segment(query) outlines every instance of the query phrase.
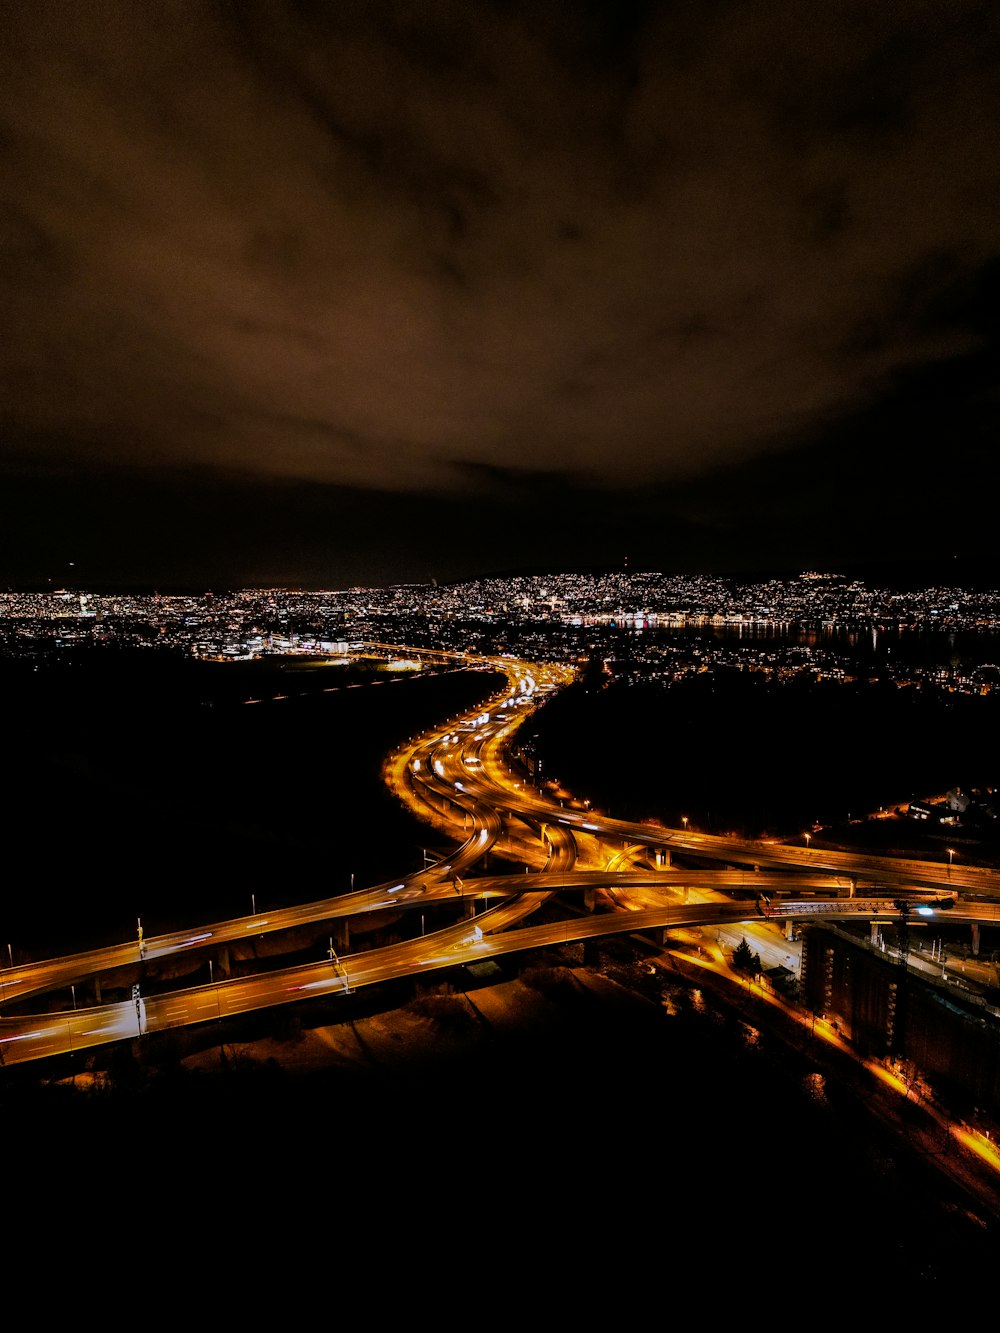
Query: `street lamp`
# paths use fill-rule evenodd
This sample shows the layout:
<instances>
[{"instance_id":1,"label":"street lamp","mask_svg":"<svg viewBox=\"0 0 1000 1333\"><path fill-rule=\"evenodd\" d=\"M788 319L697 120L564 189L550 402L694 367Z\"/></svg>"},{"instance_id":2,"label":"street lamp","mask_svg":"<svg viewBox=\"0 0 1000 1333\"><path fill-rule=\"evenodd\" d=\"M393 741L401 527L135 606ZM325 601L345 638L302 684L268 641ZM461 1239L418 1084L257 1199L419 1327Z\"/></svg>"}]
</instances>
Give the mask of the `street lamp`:
<instances>
[{"instance_id":1,"label":"street lamp","mask_svg":"<svg viewBox=\"0 0 1000 1333\"><path fill-rule=\"evenodd\" d=\"M808 849L810 842L811 838L811 834L807 831L804 835L806 846Z\"/></svg>"},{"instance_id":2,"label":"street lamp","mask_svg":"<svg viewBox=\"0 0 1000 1333\"><path fill-rule=\"evenodd\" d=\"M333 975L335 977L338 971L342 974L344 981L344 994L350 994L351 992L347 970L334 949L332 935L329 942L328 954L330 958Z\"/></svg>"},{"instance_id":3,"label":"street lamp","mask_svg":"<svg viewBox=\"0 0 1000 1333\"><path fill-rule=\"evenodd\" d=\"M682 816L682 823L685 830L687 829L688 823L688 816Z\"/></svg>"},{"instance_id":4,"label":"street lamp","mask_svg":"<svg viewBox=\"0 0 1000 1333\"><path fill-rule=\"evenodd\" d=\"M948 878L951 879L951 870L952 862L954 854L954 849L950 848L946 848L949 859L948 866Z\"/></svg>"},{"instance_id":5,"label":"street lamp","mask_svg":"<svg viewBox=\"0 0 1000 1333\"><path fill-rule=\"evenodd\" d=\"M217 1017L221 1024L221 1005L219 993L219 988L214 983L214 978L213 961L210 957L208 961L210 980L210 985L214 988L217 1010Z\"/></svg>"}]
</instances>

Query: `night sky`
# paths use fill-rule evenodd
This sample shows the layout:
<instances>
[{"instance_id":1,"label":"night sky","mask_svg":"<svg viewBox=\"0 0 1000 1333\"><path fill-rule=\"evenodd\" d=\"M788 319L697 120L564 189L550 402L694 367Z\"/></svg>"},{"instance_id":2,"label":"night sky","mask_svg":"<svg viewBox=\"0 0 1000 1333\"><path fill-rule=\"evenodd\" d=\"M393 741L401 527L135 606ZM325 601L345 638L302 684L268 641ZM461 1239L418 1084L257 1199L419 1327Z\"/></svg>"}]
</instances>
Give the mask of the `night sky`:
<instances>
[{"instance_id":1,"label":"night sky","mask_svg":"<svg viewBox=\"0 0 1000 1333\"><path fill-rule=\"evenodd\" d=\"M1000 282L1000 5L969 0L628 3L387 0L0 0L0 288L3 304L0 482L0 585L210 587L283 583L314 587L451 579L490 572L601 567L718 572L941 565L963 582L998 563L995 520Z\"/></svg>"}]
</instances>

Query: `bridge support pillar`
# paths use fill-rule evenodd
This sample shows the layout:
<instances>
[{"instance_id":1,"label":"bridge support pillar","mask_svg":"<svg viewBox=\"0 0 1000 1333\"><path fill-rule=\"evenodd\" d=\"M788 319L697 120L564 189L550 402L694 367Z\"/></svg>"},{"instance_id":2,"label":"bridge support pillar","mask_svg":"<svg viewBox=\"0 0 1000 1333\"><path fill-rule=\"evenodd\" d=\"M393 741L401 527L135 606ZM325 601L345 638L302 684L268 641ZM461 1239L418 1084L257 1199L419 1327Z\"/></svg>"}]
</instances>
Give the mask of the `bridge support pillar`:
<instances>
[{"instance_id":1,"label":"bridge support pillar","mask_svg":"<svg viewBox=\"0 0 1000 1333\"><path fill-rule=\"evenodd\" d=\"M472 919L476 914L476 902L475 897L464 897L463 906L463 915L465 919Z\"/></svg>"},{"instance_id":2,"label":"bridge support pillar","mask_svg":"<svg viewBox=\"0 0 1000 1333\"><path fill-rule=\"evenodd\" d=\"M878 941L879 931L879 924L875 921L870 922L870 942L872 945L876 945Z\"/></svg>"},{"instance_id":3,"label":"bridge support pillar","mask_svg":"<svg viewBox=\"0 0 1000 1333\"><path fill-rule=\"evenodd\" d=\"M971 925L972 944L971 951L974 957L978 957L980 950L980 928L979 923L973 922Z\"/></svg>"},{"instance_id":4,"label":"bridge support pillar","mask_svg":"<svg viewBox=\"0 0 1000 1333\"><path fill-rule=\"evenodd\" d=\"M219 951L218 957L220 973L225 977L229 977L231 966L229 946L224 944Z\"/></svg>"},{"instance_id":5,"label":"bridge support pillar","mask_svg":"<svg viewBox=\"0 0 1000 1333\"><path fill-rule=\"evenodd\" d=\"M348 920L345 918L333 923L333 937L338 953L348 953L350 948L350 932Z\"/></svg>"},{"instance_id":6,"label":"bridge support pillar","mask_svg":"<svg viewBox=\"0 0 1000 1333\"><path fill-rule=\"evenodd\" d=\"M594 886L586 886L583 891L583 905L585 910L589 912L593 912L596 904L596 890Z\"/></svg>"},{"instance_id":7,"label":"bridge support pillar","mask_svg":"<svg viewBox=\"0 0 1000 1333\"><path fill-rule=\"evenodd\" d=\"M784 930L785 938L789 940L793 940L793 921L790 917L785 919Z\"/></svg>"},{"instance_id":8,"label":"bridge support pillar","mask_svg":"<svg viewBox=\"0 0 1000 1333\"><path fill-rule=\"evenodd\" d=\"M95 976L94 981L95 1002L98 1006L102 1004L102 999L101 982L99 976Z\"/></svg>"},{"instance_id":9,"label":"bridge support pillar","mask_svg":"<svg viewBox=\"0 0 1000 1333\"><path fill-rule=\"evenodd\" d=\"M671 853L669 848L657 848L655 855L655 860L657 867L667 868L671 866Z\"/></svg>"}]
</instances>

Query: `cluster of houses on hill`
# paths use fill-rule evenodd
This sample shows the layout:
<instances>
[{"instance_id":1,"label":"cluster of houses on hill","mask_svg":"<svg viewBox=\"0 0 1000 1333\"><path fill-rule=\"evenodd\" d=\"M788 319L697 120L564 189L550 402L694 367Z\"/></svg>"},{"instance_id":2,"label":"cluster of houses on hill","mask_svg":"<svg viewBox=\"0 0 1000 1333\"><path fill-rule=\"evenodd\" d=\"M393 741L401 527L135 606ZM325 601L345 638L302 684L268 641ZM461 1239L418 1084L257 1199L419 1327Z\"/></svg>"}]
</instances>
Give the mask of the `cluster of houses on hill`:
<instances>
[{"instance_id":1,"label":"cluster of houses on hill","mask_svg":"<svg viewBox=\"0 0 1000 1333\"><path fill-rule=\"evenodd\" d=\"M980 826L992 824L997 819L996 794L992 787L984 789L973 788L967 791L957 787L948 791L943 799L933 800L910 799L906 812L909 818L921 822L948 827Z\"/></svg>"}]
</instances>

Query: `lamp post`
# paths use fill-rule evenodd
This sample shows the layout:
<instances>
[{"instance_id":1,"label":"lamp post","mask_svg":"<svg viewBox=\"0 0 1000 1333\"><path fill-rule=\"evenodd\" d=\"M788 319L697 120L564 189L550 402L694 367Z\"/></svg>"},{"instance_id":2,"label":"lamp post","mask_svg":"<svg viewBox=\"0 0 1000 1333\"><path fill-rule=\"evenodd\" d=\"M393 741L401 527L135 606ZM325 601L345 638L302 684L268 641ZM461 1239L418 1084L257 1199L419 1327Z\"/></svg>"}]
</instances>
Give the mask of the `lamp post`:
<instances>
[{"instance_id":1,"label":"lamp post","mask_svg":"<svg viewBox=\"0 0 1000 1333\"><path fill-rule=\"evenodd\" d=\"M688 818L686 815L682 817L682 823L685 831L687 830L688 824Z\"/></svg>"},{"instance_id":2,"label":"lamp post","mask_svg":"<svg viewBox=\"0 0 1000 1333\"><path fill-rule=\"evenodd\" d=\"M338 971L342 974L344 981L344 994L350 994L351 992L347 970L334 949L332 935L329 940L328 954L331 960L331 966L335 977Z\"/></svg>"},{"instance_id":3,"label":"lamp post","mask_svg":"<svg viewBox=\"0 0 1000 1333\"><path fill-rule=\"evenodd\" d=\"M951 875L951 870L954 853L954 849L950 848L946 848L949 859L948 866L948 877L950 881Z\"/></svg>"},{"instance_id":4,"label":"lamp post","mask_svg":"<svg viewBox=\"0 0 1000 1333\"><path fill-rule=\"evenodd\" d=\"M808 849L810 842L811 838L811 834L807 831L804 836L806 846Z\"/></svg>"},{"instance_id":5,"label":"lamp post","mask_svg":"<svg viewBox=\"0 0 1000 1333\"><path fill-rule=\"evenodd\" d=\"M219 988L214 983L213 959L209 958L208 962L210 978L210 985L214 988L214 992L216 1000L217 1014L217 1019L221 1022L221 1005L219 993Z\"/></svg>"}]
</instances>

